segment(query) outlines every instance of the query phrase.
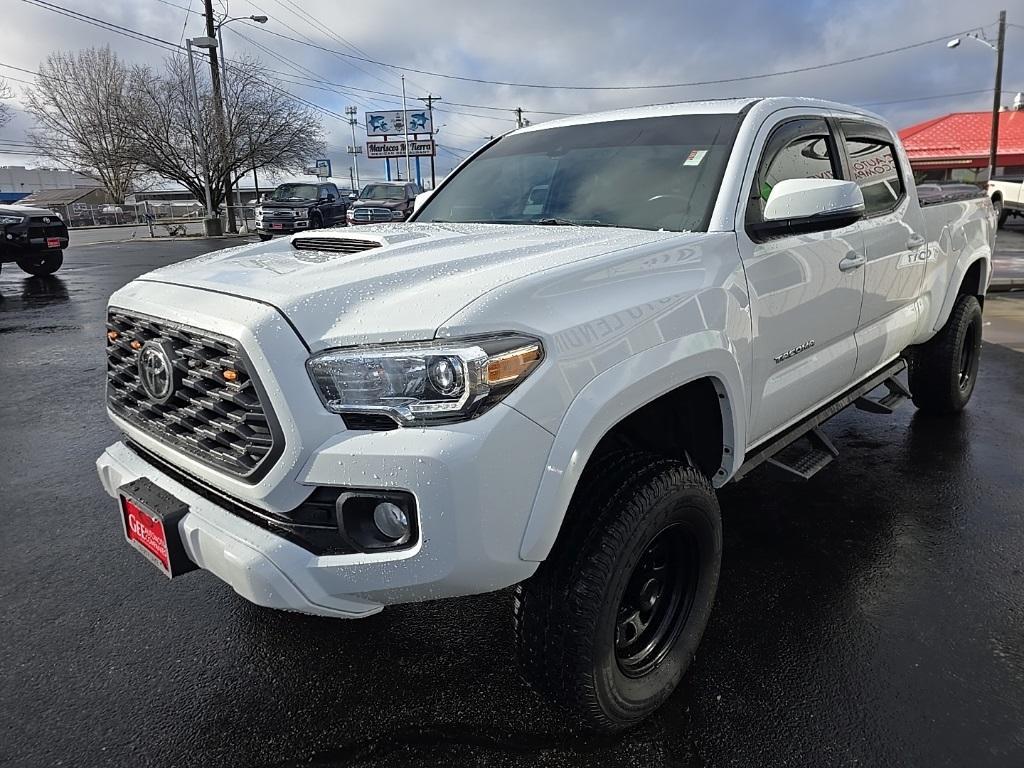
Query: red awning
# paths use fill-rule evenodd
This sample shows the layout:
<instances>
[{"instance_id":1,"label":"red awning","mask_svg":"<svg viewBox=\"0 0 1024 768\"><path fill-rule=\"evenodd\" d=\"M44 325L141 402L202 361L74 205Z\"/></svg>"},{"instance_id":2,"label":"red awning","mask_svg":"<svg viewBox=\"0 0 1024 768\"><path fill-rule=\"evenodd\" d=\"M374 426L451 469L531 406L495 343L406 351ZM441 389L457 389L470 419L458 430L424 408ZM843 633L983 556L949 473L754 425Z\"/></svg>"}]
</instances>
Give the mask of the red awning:
<instances>
[{"instance_id":1,"label":"red awning","mask_svg":"<svg viewBox=\"0 0 1024 768\"><path fill-rule=\"evenodd\" d=\"M898 132L914 167L987 167L990 146L991 112L962 112L947 115L910 126ZM1024 165L1024 111L1005 111L1000 113L997 166Z\"/></svg>"}]
</instances>

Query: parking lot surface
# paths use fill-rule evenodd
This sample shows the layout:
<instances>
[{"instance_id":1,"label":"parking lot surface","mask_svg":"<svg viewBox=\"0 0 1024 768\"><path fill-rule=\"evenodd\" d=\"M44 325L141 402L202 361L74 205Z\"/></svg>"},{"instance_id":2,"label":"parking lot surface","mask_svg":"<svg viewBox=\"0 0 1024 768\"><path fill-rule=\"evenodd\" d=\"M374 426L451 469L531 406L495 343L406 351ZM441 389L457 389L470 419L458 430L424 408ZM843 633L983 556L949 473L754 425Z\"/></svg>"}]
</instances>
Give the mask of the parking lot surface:
<instances>
[{"instance_id":1,"label":"parking lot surface","mask_svg":"<svg viewBox=\"0 0 1024 768\"><path fill-rule=\"evenodd\" d=\"M890 418L848 410L825 427L841 451L840 460L805 484L786 481L765 468L721 492L726 551L718 599L701 650L681 689L651 721L620 737L600 738L569 731L562 719L519 681L512 658L508 592L428 604L400 606L355 623L257 609L203 571L169 582L123 542L114 504L101 490L92 462L118 436L104 414L104 303L111 292L141 272L222 246L220 242L182 241L72 247L58 277L28 279L11 265L0 274L0 578L3 651L0 657L0 764L15 766L400 766L485 765L489 766L1024 765L1024 351L1024 298L990 297L979 384L967 412L952 420L925 419L908 404Z\"/></svg>"}]
</instances>

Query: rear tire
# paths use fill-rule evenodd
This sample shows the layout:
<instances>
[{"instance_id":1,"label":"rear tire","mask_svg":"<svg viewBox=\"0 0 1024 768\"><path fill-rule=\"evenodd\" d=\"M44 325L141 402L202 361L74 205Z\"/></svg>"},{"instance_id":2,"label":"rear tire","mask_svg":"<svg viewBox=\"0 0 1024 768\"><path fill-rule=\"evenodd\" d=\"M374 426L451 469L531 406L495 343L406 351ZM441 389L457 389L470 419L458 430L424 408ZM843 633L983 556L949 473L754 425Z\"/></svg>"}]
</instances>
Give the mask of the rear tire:
<instances>
[{"instance_id":1,"label":"rear tire","mask_svg":"<svg viewBox=\"0 0 1024 768\"><path fill-rule=\"evenodd\" d=\"M608 731L623 730L648 716L673 693L691 663L709 617L717 586L722 550L721 518L715 494L707 479L696 470L676 462L637 452L619 452L592 459L581 479L556 547L534 576L514 589L513 618L515 641L523 675L534 689L551 699L586 727Z\"/></svg>"},{"instance_id":2,"label":"rear tire","mask_svg":"<svg viewBox=\"0 0 1024 768\"><path fill-rule=\"evenodd\" d=\"M47 276L52 274L59 270L63 262L63 251L52 252L44 253L23 258L17 261L19 267L25 272L34 276Z\"/></svg>"},{"instance_id":3,"label":"rear tire","mask_svg":"<svg viewBox=\"0 0 1024 768\"><path fill-rule=\"evenodd\" d=\"M971 397L975 386L980 358L982 335L982 314L980 304L975 296L965 295L959 297L946 324L931 340L913 349L909 357L909 382L914 404L922 411L939 414L953 414L963 409Z\"/></svg>"}]
</instances>

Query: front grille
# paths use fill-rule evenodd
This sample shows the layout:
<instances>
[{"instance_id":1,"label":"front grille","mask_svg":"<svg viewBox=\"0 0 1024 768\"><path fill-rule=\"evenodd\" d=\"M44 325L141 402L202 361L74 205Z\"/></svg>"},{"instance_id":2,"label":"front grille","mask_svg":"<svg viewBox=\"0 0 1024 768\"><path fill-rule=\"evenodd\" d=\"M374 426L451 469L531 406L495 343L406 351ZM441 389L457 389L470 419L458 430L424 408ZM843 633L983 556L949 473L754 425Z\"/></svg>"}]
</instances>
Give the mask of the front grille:
<instances>
[{"instance_id":1,"label":"front grille","mask_svg":"<svg viewBox=\"0 0 1024 768\"><path fill-rule=\"evenodd\" d=\"M375 241L351 238L308 237L296 236L292 241L292 246L298 250L328 251L349 254L356 253L374 248L381 247L381 243Z\"/></svg>"},{"instance_id":2,"label":"front grille","mask_svg":"<svg viewBox=\"0 0 1024 768\"><path fill-rule=\"evenodd\" d=\"M168 321L112 309L108 316L108 355L107 402L113 413L156 438L210 466L235 476L254 482L266 472L283 449L283 438L271 410L265 407L266 395L250 370L248 361L238 344L232 339ZM140 380L138 361L142 345L150 341L164 342L174 372L172 393L165 403L157 402L148 395ZM236 373L234 381L225 380L224 371Z\"/></svg>"},{"instance_id":3,"label":"front grille","mask_svg":"<svg viewBox=\"0 0 1024 768\"><path fill-rule=\"evenodd\" d=\"M358 207L353 209L353 220L359 222L388 222L392 221L392 211L386 208L370 207Z\"/></svg>"},{"instance_id":4,"label":"front grille","mask_svg":"<svg viewBox=\"0 0 1024 768\"><path fill-rule=\"evenodd\" d=\"M44 223L42 216L33 216L29 218L28 235L31 238L58 237L68 238L68 232L66 227L62 221L55 215L50 217L50 222Z\"/></svg>"}]
</instances>

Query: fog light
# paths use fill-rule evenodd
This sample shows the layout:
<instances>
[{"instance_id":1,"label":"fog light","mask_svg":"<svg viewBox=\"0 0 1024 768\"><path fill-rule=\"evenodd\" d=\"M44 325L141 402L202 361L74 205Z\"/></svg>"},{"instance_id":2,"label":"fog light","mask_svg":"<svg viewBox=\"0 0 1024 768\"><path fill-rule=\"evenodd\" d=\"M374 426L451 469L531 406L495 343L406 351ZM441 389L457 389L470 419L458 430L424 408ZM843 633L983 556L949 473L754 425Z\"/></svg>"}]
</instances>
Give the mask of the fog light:
<instances>
[{"instance_id":1,"label":"fog light","mask_svg":"<svg viewBox=\"0 0 1024 768\"><path fill-rule=\"evenodd\" d=\"M383 536L396 541L409 535L409 519L405 512L396 504L389 502L383 502L374 507L373 518L375 526Z\"/></svg>"}]
</instances>

